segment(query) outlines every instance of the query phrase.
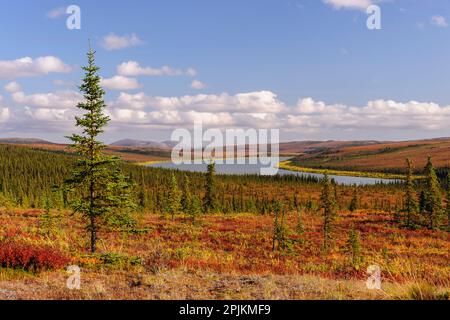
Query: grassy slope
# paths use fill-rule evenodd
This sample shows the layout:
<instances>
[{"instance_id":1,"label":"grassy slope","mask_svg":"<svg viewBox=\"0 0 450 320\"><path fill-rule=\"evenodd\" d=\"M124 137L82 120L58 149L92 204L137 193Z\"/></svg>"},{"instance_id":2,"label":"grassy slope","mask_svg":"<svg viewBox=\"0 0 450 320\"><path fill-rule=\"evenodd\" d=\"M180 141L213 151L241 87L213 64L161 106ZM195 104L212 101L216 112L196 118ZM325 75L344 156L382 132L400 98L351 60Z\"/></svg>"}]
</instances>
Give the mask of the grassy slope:
<instances>
[{"instance_id":1,"label":"grassy slope","mask_svg":"<svg viewBox=\"0 0 450 320\"><path fill-rule=\"evenodd\" d=\"M438 139L430 140L386 143L362 146L345 147L334 149L318 150L310 153L297 156L293 161L296 166L323 169L330 169L354 171L400 173L404 172L405 162L406 157L412 159L417 170L420 171L425 166L428 156L432 156L435 166L440 167L446 167L450 165L450 139Z\"/></svg>"},{"instance_id":2,"label":"grassy slope","mask_svg":"<svg viewBox=\"0 0 450 320\"><path fill-rule=\"evenodd\" d=\"M283 154L295 155L317 151L323 150L336 149L347 147L362 146L369 146L381 143L376 141L370 140L362 141L302 141L284 142L280 144L280 153Z\"/></svg>"}]
</instances>

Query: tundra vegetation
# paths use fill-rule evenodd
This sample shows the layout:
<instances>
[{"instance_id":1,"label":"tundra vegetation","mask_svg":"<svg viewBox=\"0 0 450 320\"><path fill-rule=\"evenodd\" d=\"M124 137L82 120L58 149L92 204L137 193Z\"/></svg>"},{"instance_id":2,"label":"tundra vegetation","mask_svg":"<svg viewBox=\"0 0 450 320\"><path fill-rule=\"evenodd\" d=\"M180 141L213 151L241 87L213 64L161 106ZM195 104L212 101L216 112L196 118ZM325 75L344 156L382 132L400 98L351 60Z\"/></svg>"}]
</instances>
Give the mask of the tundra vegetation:
<instances>
[{"instance_id":1,"label":"tundra vegetation","mask_svg":"<svg viewBox=\"0 0 450 320\"><path fill-rule=\"evenodd\" d=\"M450 299L450 240L449 235L450 177L434 167L432 157L428 159L425 169L415 175L412 159L407 161L404 171L406 182L360 186L338 185L327 176L322 179L304 176L216 176L214 161L209 164L207 173L184 172L140 166L130 162L123 162L107 153L98 138L109 120L104 114L105 105L94 60L94 51L89 51L84 81L80 88L87 100L77 106L85 113L75 120L83 134L71 136L73 151L49 150L27 146L0 145L0 289L0 300L11 297L27 299L373 299ZM70 265L81 266L81 290L69 290L66 285L67 273L65 268ZM367 268L374 265L379 266L382 274L382 288L374 291L366 287Z\"/></svg>"}]
</instances>

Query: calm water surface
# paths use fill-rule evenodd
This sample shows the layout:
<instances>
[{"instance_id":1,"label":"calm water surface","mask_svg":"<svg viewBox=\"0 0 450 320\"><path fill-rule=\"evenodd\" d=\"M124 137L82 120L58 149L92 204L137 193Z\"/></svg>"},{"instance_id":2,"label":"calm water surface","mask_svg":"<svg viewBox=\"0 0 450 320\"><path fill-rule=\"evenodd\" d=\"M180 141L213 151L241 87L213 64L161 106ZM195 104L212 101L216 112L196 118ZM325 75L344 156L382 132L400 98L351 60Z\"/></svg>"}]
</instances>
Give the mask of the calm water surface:
<instances>
[{"instance_id":1,"label":"calm water surface","mask_svg":"<svg viewBox=\"0 0 450 320\"><path fill-rule=\"evenodd\" d=\"M249 164L250 159L247 159L246 164L216 164L216 170L217 174L238 175L244 175L255 174L259 175L263 166L258 161L258 164ZM372 178L347 176L341 176L329 175L330 178L334 179L336 183L348 185L370 185L380 183L389 183L396 182L396 180ZM151 164L150 167L181 170L181 171L202 172L207 172L207 164L185 164L177 165L171 162L165 162L163 163ZM287 175L308 176L320 178L324 178L322 174L308 173L278 169L278 175ZM290 159L287 157L280 157L279 161L274 160L270 163L275 167L278 163L280 161L284 161Z\"/></svg>"}]
</instances>

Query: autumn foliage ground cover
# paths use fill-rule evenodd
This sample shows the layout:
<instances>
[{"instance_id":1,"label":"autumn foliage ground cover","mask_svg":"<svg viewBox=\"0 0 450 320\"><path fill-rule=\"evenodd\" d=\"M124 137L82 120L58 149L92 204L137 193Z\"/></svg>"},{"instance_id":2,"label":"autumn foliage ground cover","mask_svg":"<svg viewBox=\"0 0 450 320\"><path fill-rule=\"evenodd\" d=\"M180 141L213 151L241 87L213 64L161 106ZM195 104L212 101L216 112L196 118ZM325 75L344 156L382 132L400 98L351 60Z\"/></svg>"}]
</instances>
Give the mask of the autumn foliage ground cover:
<instances>
[{"instance_id":1,"label":"autumn foliage ground cover","mask_svg":"<svg viewBox=\"0 0 450 320\"><path fill-rule=\"evenodd\" d=\"M325 254L322 249L322 217L314 209L303 213L304 232L302 236L296 235L297 213L291 212L287 216L288 237L291 241L289 247L281 252L272 251L273 215L238 214L228 215L219 214L200 217L194 225L189 218L181 215L173 218L152 214L137 214L138 228L117 233L112 230L103 230L99 244L99 254L91 255L86 250L88 242L83 226L65 212L55 211L55 229L43 231L41 210L0 210L0 259L2 266L0 270L0 298L51 299L79 298L86 299L102 298L113 299L225 299L229 298L244 299L326 299L447 298L450 290L450 241L448 231L404 230L393 224L391 213L366 209L353 212L341 210L336 221L333 246L330 252ZM17 264L12 268L4 268L4 252L14 252L28 249L37 256L46 255L48 265L42 268L22 268ZM361 263L356 266L352 263L348 245L349 232L352 228L361 234ZM368 290L365 285L368 265L379 265L382 271L383 290ZM82 290L69 290L66 286L67 273L64 268L72 263L82 268Z\"/></svg>"},{"instance_id":2,"label":"autumn foliage ground cover","mask_svg":"<svg viewBox=\"0 0 450 320\"><path fill-rule=\"evenodd\" d=\"M417 171L421 173L427 162L428 156L432 157L436 166L442 168L448 168L450 164L448 158L448 153L450 149L450 139L446 138L444 139L438 139L414 141L379 143L370 145L354 146L340 146L336 148L320 149L300 155L294 160L295 164L306 167L317 168L324 168L340 170L375 172L400 173L404 173L405 169L404 162L406 158L414 159L414 164Z\"/></svg>"}]
</instances>

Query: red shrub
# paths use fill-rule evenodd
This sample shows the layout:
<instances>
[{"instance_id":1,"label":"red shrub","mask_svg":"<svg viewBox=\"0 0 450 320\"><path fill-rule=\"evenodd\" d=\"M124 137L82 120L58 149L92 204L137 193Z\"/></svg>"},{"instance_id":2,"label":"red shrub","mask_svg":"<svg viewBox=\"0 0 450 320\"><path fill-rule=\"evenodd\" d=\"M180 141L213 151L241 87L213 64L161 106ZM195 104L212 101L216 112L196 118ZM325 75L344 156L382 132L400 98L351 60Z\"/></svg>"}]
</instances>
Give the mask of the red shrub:
<instances>
[{"instance_id":1,"label":"red shrub","mask_svg":"<svg viewBox=\"0 0 450 320\"><path fill-rule=\"evenodd\" d=\"M0 266L7 268L16 268L36 272L44 270L63 268L70 260L58 251L54 249L46 247L38 247L27 244L16 243L12 242L4 242L0 244Z\"/></svg>"}]
</instances>

